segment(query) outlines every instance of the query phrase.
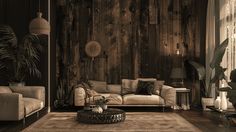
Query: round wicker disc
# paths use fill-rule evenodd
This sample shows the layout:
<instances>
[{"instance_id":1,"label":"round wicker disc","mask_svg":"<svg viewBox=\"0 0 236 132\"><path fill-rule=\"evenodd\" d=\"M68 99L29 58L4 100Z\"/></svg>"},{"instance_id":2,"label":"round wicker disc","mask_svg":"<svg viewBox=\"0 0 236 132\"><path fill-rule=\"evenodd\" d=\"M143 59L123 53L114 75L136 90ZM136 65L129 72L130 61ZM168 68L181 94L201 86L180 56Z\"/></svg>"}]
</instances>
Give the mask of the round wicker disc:
<instances>
[{"instance_id":1,"label":"round wicker disc","mask_svg":"<svg viewBox=\"0 0 236 132\"><path fill-rule=\"evenodd\" d=\"M91 41L87 43L85 47L85 51L87 55L93 58L99 55L101 51L101 45L96 41Z\"/></svg>"}]
</instances>

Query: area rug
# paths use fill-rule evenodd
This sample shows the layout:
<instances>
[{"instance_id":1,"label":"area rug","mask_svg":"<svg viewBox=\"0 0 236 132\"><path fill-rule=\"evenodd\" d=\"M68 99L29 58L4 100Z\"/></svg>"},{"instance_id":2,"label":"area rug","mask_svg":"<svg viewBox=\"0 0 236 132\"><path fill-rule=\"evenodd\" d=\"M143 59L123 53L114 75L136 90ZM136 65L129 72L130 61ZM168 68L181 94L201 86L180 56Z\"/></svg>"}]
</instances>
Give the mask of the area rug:
<instances>
[{"instance_id":1,"label":"area rug","mask_svg":"<svg viewBox=\"0 0 236 132\"><path fill-rule=\"evenodd\" d=\"M53 112L48 114L42 118L38 121L31 125L27 128L22 131L25 132L78 132L124 132L141 131L139 132L151 131L160 132L158 131L171 132L196 132L200 131L199 129L190 123L178 114L174 113L146 112L127 112L126 115L126 120L123 122L112 124L87 124L79 123L76 119L76 113L62 112Z\"/></svg>"}]
</instances>

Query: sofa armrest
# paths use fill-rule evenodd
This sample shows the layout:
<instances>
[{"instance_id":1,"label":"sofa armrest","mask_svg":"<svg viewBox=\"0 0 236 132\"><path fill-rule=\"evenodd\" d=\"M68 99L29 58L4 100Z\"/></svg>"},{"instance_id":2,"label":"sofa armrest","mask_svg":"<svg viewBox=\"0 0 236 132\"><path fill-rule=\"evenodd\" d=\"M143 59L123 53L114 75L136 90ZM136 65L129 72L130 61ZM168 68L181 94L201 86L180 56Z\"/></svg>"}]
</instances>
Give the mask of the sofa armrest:
<instances>
[{"instance_id":1,"label":"sofa armrest","mask_svg":"<svg viewBox=\"0 0 236 132\"><path fill-rule=\"evenodd\" d=\"M43 101L43 106L45 106L45 87L41 86L26 86L22 87L15 87L11 89L13 92L22 94L24 98L25 97L38 99L42 101Z\"/></svg>"},{"instance_id":2,"label":"sofa armrest","mask_svg":"<svg viewBox=\"0 0 236 132\"><path fill-rule=\"evenodd\" d=\"M165 104L168 105L172 106L173 108L176 104L176 92L175 88L171 87L172 86L163 85L162 89L161 90L161 98L162 96L165 101Z\"/></svg>"},{"instance_id":3,"label":"sofa armrest","mask_svg":"<svg viewBox=\"0 0 236 132\"><path fill-rule=\"evenodd\" d=\"M74 96L74 105L77 106L84 106L85 101L84 101L86 96L84 88L80 87L76 88L75 87Z\"/></svg>"},{"instance_id":4,"label":"sofa armrest","mask_svg":"<svg viewBox=\"0 0 236 132\"><path fill-rule=\"evenodd\" d=\"M20 120L24 118L24 104L22 95L17 93L0 93L0 120L3 121L11 121Z\"/></svg>"}]
</instances>

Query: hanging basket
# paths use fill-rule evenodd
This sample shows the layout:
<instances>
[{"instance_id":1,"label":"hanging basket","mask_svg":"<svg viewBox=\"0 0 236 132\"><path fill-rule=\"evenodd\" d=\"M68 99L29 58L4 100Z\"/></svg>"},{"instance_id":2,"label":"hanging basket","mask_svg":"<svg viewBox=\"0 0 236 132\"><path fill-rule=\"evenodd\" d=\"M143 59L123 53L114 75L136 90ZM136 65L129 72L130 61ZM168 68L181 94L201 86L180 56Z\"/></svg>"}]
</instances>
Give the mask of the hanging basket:
<instances>
[{"instance_id":1,"label":"hanging basket","mask_svg":"<svg viewBox=\"0 0 236 132\"><path fill-rule=\"evenodd\" d=\"M93 58L99 55L101 51L101 45L96 41L91 41L87 43L85 47L85 51L88 56Z\"/></svg>"}]
</instances>

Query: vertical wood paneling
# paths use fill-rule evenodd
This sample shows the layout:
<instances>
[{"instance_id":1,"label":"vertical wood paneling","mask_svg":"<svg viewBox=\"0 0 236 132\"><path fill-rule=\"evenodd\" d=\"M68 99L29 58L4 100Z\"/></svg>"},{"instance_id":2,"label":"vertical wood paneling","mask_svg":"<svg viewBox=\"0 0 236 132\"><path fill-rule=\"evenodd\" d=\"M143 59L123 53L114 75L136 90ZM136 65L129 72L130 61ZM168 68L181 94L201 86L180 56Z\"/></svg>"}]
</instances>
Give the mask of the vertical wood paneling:
<instances>
[{"instance_id":1,"label":"vertical wood paneling","mask_svg":"<svg viewBox=\"0 0 236 132\"><path fill-rule=\"evenodd\" d=\"M97 57L95 59L91 75L91 79L100 80L104 80L110 83L120 83L121 78L153 77L157 77L165 80L169 80L170 71L173 66L173 61L176 54L177 43L179 43L181 50L187 50L186 58L192 58L199 56L202 44L199 32L199 21L202 21L198 17L200 10L193 6L197 3L201 4L196 0L191 0L187 2L180 0L162 0L158 1L154 0L92 0L88 1L82 0L79 6L80 14L78 17L80 22L79 27L79 33L80 55L81 59L80 63L81 67L81 74L84 74L84 70L90 59L84 52L84 48L87 42L91 40L96 40L102 45L102 53ZM188 6L188 13L191 14L188 21L183 16L183 8ZM187 25L184 31L183 24ZM188 49L184 49L183 42L186 44L184 46Z\"/></svg>"},{"instance_id":2,"label":"vertical wood paneling","mask_svg":"<svg viewBox=\"0 0 236 132\"><path fill-rule=\"evenodd\" d=\"M149 62L151 58L150 59L148 53L149 45L148 41L149 37L149 30L148 26L149 22L148 23L149 11L148 13L149 6L148 1L144 0L141 0L140 15L140 38L141 36L140 42L141 52L140 50L141 58L141 68L140 72L141 72L140 76L145 77L149 76L148 75L148 69L150 64Z\"/></svg>"}]
</instances>

